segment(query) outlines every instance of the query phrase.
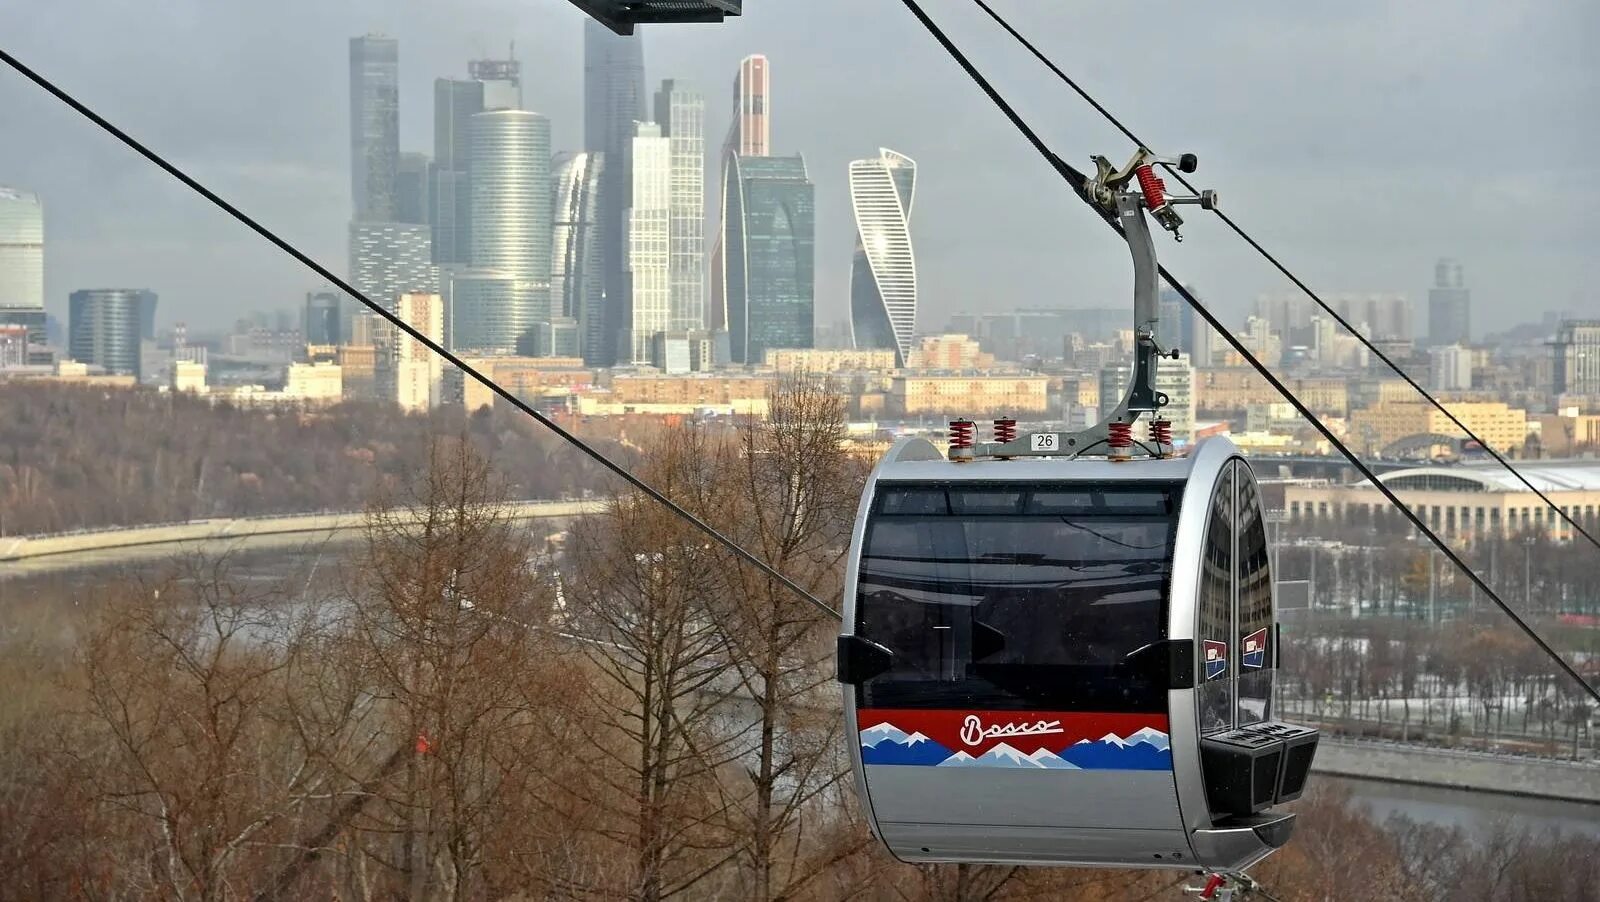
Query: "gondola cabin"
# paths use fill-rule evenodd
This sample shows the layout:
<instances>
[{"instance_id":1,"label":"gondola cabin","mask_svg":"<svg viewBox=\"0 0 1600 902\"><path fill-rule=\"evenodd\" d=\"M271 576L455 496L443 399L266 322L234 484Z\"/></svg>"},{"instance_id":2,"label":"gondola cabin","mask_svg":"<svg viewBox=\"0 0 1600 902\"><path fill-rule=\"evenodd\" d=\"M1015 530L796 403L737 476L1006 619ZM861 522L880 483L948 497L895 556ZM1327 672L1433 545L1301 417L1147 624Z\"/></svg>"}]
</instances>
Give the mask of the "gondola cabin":
<instances>
[{"instance_id":1,"label":"gondola cabin","mask_svg":"<svg viewBox=\"0 0 1600 902\"><path fill-rule=\"evenodd\" d=\"M1250 465L1225 437L1202 441L1188 456L1121 461L1040 457L952 462L924 439L903 440L877 465L863 496L847 572L839 664L856 784L873 832L903 861L1166 867L1237 872L1286 842L1294 816L1271 808L1300 795L1315 747L1316 732L1273 721L1272 688L1280 657L1272 577L1260 493Z\"/></svg>"}]
</instances>

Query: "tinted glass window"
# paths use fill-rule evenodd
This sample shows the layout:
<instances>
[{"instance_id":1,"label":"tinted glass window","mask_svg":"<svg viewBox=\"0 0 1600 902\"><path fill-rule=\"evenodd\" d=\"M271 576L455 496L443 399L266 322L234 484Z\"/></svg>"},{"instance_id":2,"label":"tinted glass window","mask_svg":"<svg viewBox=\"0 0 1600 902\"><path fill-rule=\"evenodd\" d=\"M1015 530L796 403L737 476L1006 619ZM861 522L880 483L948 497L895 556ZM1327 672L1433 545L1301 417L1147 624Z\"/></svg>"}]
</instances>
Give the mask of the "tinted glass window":
<instances>
[{"instance_id":1,"label":"tinted glass window","mask_svg":"<svg viewBox=\"0 0 1600 902\"><path fill-rule=\"evenodd\" d=\"M1257 486L1247 467L1239 463L1236 467L1239 499L1237 561L1238 583L1238 723L1242 725L1269 719L1273 677L1274 647L1271 574L1266 533Z\"/></svg>"},{"instance_id":2,"label":"tinted glass window","mask_svg":"<svg viewBox=\"0 0 1600 902\"><path fill-rule=\"evenodd\" d=\"M1225 470L1211 500L1204 543L1199 604L1199 643L1196 651L1201 663L1197 693L1200 726L1203 733L1232 729L1234 712L1233 675L1233 644L1234 466L1231 462Z\"/></svg>"},{"instance_id":3,"label":"tinted glass window","mask_svg":"<svg viewBox=\"0 0 1600 902\"><path fill-rule=\"evenodd\" d=\"M1164 654L1131 654L1165 638L1166 603L1179 485L1095 487L1085 492L1009 484L1002 487L948 487L946 514L904 513L911 505L898 497L930 491L885 487L868 523L859 570L857 633L894 651L893 668L860 684L858 700L863 707L1164 711L1167 682ZM918 502L919 511L939 510L938 504ZM1022 513L1049 510L1069 513Z\"/></svg>"}]
</instances>

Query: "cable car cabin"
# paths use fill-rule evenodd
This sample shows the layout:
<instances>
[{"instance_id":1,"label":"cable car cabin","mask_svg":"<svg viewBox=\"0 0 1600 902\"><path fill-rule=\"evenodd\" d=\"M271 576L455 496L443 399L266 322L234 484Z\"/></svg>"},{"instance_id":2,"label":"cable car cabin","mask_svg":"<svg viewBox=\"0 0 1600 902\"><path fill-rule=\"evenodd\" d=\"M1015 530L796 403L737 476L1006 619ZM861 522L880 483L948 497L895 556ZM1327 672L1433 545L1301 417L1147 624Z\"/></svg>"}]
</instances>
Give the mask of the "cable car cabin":
<instances>
[{"instance_id":1,"label":"cable car cabin","mask_svg":"<svg viewBox=\"0 0 1600 902\"><path fill-rule=\"evenodd\" d=\"M1294 815L1267 810L1300 794L1315 750L1316 732L1272 721L1272 690L1278 650L1272 578L1260 496L1252 471L1231 441L1213 437L1185 458L1127 461L1039 458L951 463L924 439L902 440L878 466L865 490L847 574L839 667L857 787L874 833L903 861L1165 867L1237 872L1286 842Z\"/></svg>"}]
</instances>

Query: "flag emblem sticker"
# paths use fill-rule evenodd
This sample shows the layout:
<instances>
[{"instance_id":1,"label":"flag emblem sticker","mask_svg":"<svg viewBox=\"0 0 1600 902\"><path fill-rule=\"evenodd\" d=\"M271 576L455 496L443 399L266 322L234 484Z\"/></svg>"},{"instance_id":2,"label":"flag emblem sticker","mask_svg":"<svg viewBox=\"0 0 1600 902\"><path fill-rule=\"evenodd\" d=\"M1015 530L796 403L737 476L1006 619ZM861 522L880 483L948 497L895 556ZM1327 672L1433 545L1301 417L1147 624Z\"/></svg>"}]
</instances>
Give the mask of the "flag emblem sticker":
<instances>
[{"instance_id":1,"label":"flag emblem sticker","mask_svg":"<svg viewBox=\"0 0 1600 902\"><path fill-rule=\"evenodd\" d=\"M1241 658L1241 663L1244 668L1255 669L1260 669L1264 667L1266 658L1267 638L1267 628L1262 628L1244 637Z\"/></svg>"},{"instance_id":2,"label":"flag emblem sticker","mask_svg":"<svg viewBox=\"0 0 1600 902\"><path fill-rule=\"evenodd\" d=\"M1203 640L1205 680L1215 679L1225 674L1227 670L1228 647L1225 641L1209 640Z\"/></svg>"}]
</instances>

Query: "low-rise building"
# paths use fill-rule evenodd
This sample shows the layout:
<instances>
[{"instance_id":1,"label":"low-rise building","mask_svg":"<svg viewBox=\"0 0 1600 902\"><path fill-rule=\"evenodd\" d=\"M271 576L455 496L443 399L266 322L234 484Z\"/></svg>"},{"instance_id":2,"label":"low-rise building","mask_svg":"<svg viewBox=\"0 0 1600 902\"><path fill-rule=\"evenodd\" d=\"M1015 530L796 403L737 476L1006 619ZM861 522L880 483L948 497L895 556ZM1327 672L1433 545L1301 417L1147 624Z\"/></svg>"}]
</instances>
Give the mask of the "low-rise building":
<instances>
[{"instance_id":1,"label":"low-rise building","mask_svg":"<svg viewBox=\"0 0 1600 902\"><path fill-rule=\"evenodd\" d=\"M767 349L763 356L763 364L780 372L805 372L823 374L860 371L889 371L895 369L895 351L870 349L820 349Z\"/></svg>"},{"instance_id":2,"label":"low-rise building","mask_svg":"<svg viewBox=\"0 0 1600 902\"><path fill-rule=\"evenodd\" d=\"M196 394L205 394L207 390L207 366L202 363L180 360L175 360L171 368L171 390L178 392L184 392Z\"/></svg>"},{"instance_id":3,"label":"low-rise building","mask_svg":"<svg viewBox=\"0 0 1600 902\"><path fill-rule=\"evenodd\" d=\"M1464 439L1464 433L1453 425L1445 414L1425 401L1382 401L1371 406L1353 411L1350 417L1351 434L1358 447L1368 453L1377 453L1403 439L1420 435L1438 435ZM1496 401L1444 401L1445 407L1471 431L1498 451L1520 450L1527 438L1529 431L1527 411Z\"/></svg>"},{"instance_id":4,"label":"low-rise building","mask_svg":"<svg viewBox=\"0 0 1600 902\"><path fill-rule=\"evenodd\" d=\"M1021 417L1048 413L1048 378L1044 376L1014 375L907 375L893 377L887 403L891 414L906 416L934 415L953 418L965 416L980 419L1004 416Z\"/></svg>"},{"instance_id":5,"label":"low-rise building","mask_svg":"<svg viewBox=\"0 0 1600 902\"><path fill-rule=\"evenodd\" d=\"M338 364L324 363L310 364L292 364L288 367L282 394L285 400L303 401L314 403L338 403L343 397L344 391L342 369Z\"/></svg>"}]
</instances>

